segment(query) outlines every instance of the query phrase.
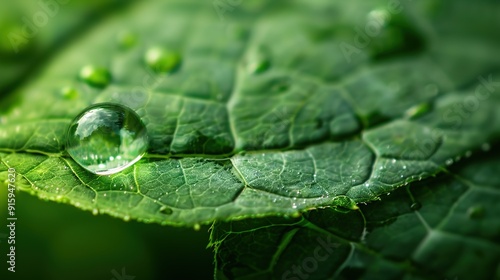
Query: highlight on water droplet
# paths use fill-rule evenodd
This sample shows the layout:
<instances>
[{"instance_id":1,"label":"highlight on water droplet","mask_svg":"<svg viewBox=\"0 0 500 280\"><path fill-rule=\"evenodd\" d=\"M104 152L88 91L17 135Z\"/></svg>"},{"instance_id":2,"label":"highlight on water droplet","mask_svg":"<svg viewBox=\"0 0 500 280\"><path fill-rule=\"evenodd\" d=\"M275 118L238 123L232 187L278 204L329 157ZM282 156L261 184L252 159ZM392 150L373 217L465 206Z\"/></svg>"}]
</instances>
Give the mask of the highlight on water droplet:
<instances>
[{"instance_id":1,"label":"highlight on water droplet","mask_svg":"<svg viewBox=\"0 0 500 280\"><path fill-rule=\"evenodd\" d=\"M156 47L152 47L146 51L144 58L145 63L149 67L154 71L158 73L168 73L176 71L180 67L181 61L181 55L177 52L173 50Z\"/></svg>"},{"instance_id":2,"label":"highlight on water droplet","mask_svg":"<svg viewBox=\"0 0 500 280\"><path fill-rule=\"evenodd\" d=\"M131 109L122 105L111 103L100 103L88 107L73 120L68 129L66 149L69 154L80 166L93 173L100 175L109 175L119 172L132 165L142 158L148 147L148 140L147 131L145 126L138 115Z\"/></svg>"},{"instance_id":3,"label":"highlight on water droplet","mask_svg":"<svg viewBox=\"0 0 500 280\"><path fill-rule=\"evenodd\" d=\"M79 74L80 79L90 85L94 87L102 88L108 85L111 80L111 75L107 68L95 66L93 65L87 65L82 68Z\"/></svg>"}]
</instances>

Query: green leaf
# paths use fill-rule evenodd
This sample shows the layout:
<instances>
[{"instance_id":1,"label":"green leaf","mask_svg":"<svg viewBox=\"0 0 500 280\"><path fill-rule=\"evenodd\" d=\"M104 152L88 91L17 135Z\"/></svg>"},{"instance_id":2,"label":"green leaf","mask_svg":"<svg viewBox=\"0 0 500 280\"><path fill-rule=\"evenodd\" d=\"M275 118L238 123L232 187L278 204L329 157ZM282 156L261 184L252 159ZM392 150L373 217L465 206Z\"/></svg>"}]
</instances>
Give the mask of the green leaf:
<instances>
[{"instance_id":1,"label":"green leaf","mask_svg":"<svg viewBox=\"0 0 500 280\"><path fill-rule=\"evenodd\" d=\"M335 206L354 209L356 203L372 201L406 184L438 173L459 158L499 139L500 133L497 40L493 33L490 40L484 41L468 38L468 42L478 42L477 51L471 52L470 45L456 44L459 35L435 36L448 31L439 16L448 7L406 3L387 25L386 34L347 56L341 43L355 44L358 33L356 26L365 26L374 12L391 12L385 0L374 3L342 3L295 1L287 4L262 2L243 3L232 13L222 13L213 5L190 1L157 1L137 4L101 23L63 49L37 78L14 93L19 99L0 119L0 181L5 181L7 168L15 168L20 179L18 188L45 199L60 201L97 213L107 213L117 217L165 224L186 225L269 215L296 215L305 210ZM65 132L72 118L89 105L101 102L115 102L131 107L140 115L147 127L150 144L147 156L130 168L110 176L93 175L81 168L64 152ZM80 71L89 64L111 75L98 87L79 78ZM145 53L160 47L174 57L166 60L167 69L154 69L156 64L144 61ZM476 61L466 72L454 65L463 56ZM481 12L497 5L486 1L478 6ZM394 32L406 35L405 40L392 36ZM408 45L406 39L418 43L417 49ZM335 12L338 16L332 25L332 14L323 11ZM459 10L451 13L460 20ZM127 39L115 35L128 34Z\"/></svg>"},{"instance_id":2,"label":"green leaf","mask_svg":"<svg viewBox=\"0 0 500 280\"><path fill-rule=\"evenodd\" d=\"M444 175L409 185L383 197L380 201L361 206L358 211L340 212L334 208L311 211L298 218L288 218L250 219L232 222L216 222L212 229L211 242L216 254L217 278L224 279L417 279L499 279L500 267L498 263L500 256L500 222L497 216L500 207L497 202L500 198L500 179L496 175L500 170L500 158L498 148L488 155L484 155L452 168Z\"/></svg>"}]
</instances>

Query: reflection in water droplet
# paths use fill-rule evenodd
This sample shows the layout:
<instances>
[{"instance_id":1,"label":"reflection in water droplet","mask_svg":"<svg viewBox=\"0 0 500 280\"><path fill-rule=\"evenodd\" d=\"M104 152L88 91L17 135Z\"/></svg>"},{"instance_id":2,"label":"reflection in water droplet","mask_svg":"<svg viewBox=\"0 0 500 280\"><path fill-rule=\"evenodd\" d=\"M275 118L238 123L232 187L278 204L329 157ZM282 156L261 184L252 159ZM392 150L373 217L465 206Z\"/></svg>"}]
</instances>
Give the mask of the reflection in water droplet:
<instances>
[{"instance_id":1,"label":"reflection in water droplet","mask_svg":"<svg viewBox=\"0 0 500 280\"><path fill-rule=\"evenodd\" d=\"M467 211L467 214L470 219L480 219L484 217L485 211L484 207L482 206L471 206L473 207L469 207Z\"/></svg>"},{"instance_id":2,"label":"reflection in water droplet","mask_svg":"<svg viewBox=\"0 0 500 280\"><path fill-rule=\"evenodd\" d=\"M421 203L417 202L413 202L410 206L411 210L415 211L420 209L422 207Z\"/></svg>"},{"instance_id":3,"label":"reflection in water droplet","mask_svg":"<svg viewBox=\"0 0 500 280\"><path fill-rule=\"evenodd\" d=\"M157 47L152 48L148 49L145 55L144 59L146 64L154 71L158 73L166 73L173 72L179 68L181 63L181 56L178 52L171 50L161 48Z\"/></svg>"},{"instance_id":4,"label":"reflection in water droplet","mask_svg":"<svg viewBox=\"0 0 500 280\"><path fill-rule=\"evenodd\" d=\"M111 79L111 75L107 69L102 67L97 67L92 65L88 65L84 67L80 70L79 76L81 80L82 80L88 84L95 87L102 88L108 85Z\"/></svg>"},{"instance_id":5,"label":"reflection in water droplet","mask_svg":"<svg viewBox=\"0 0 500 280\"><path fill-rule=\"evenodd\" d=\"M100 175L107 175L116 173L130 166L139 160L147 150L148 140L146 129L144 125L137 114L131 109L117 104L107 103L103 103L93 105L87 108L73 120L68 130L67 139L67 150L70 156L81 166L91 172ZM109 160L112 156L115 160Z\"/></svg>"}]
</instances>

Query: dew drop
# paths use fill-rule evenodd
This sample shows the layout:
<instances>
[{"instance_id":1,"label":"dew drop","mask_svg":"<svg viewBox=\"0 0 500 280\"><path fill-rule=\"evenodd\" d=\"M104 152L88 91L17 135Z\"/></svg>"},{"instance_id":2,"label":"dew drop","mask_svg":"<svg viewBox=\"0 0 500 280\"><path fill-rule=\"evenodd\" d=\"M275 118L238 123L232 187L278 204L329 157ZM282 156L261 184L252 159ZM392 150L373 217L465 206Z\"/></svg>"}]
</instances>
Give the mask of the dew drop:
<instances>
[{"instance_id":1,"label":"dew drop","mask_svg":"<svg viewBox=\"0 0 500 280\"><path fill-rule=\"evenodd\" d=\"M446 160L445 164L448 165L448 166L453 164L453 159L449 159L447 160Z\"/></svg>"},{"instance_id":2,"label":"dew drop","mask_svg":"<svg viewBox=\"0 0 500 280\"><path fill-rule=\"evenodd\" d=\"M91 65L87 65L82 68L79 74L80 79L82 80L93 87L102 88L108 85L111 79L111 75L107 69L103 67L99 67Z\"/></svg>"},{"instance_id":3,"label":"dew drop","mask_svg":"<svg viewBox=\"0 0 500 280\"><path fill-rule=\"evenodd\" d=\"M92 210L92 214L94 215L98 215L99 212L97 208L95 208Z\"/></svg>"},{"instance_id":4,"label":"dew drop","mask_svg":"<svg viewBox=\"0 0 500 280\"><path fill-rule=\"evenodd\" d=\"M154 71L158 73L166 73L173 72L178 69L181 63L181 56L178 52L171 50L161 48L157 47L154 47L147 50L144 57L145 63Z\"/></svg>"},{"instance_id":5,"label":"dew drop","mask_svg":"<svg viewBox=\"0 0 500 280\"><path fill-rule=\"evenodd\" d=\"M194 228L195 231L199 231L201 227L200 224L194 224L193 228Z\"/></svg>"},{"instance_id":6,"label":"dew drop","mask_svg":"<svg viewBox=\"0 0 500 280\"><path fill-rule=\"evenodd\" d=\"M269 51L266 49L268 48L260 47L249 52L246 59L246 67L248 72L253 74L257 74L262 73L269 69L271 65L271 63L269 57Z\"/></svg>"},{"instance_id":7,"label":"dew drop","mask_svg":"<svg viewBox=\"0 0 500 280\"><path fill-rule=\"evenodd\" d=\"M415 119L425 114L431 110L432 108L430 107L432 107L430 103L422 103L409 108L405 113L406 117L410 119Z\"/></svg>"},{"instance_id":8,"label":"dew drop","mask_svg":"<svg viewBox=\"0 0 500 280\"><path fill-rule=\"evenodd\" d=\"M467 211L467 216L471 219L481 219L484 215L485 210L484 207L480 206L471 206L473 207L469 207Z\"/></svg>"},{"instance_id":9,"label":"dew drop","mask_svg":"<svg viewBox=\"0 0 500 280\"><path fill-rule=\"evenodd\" d=\"M159 212L165 215L169 215L173 213L173 210L171 208L164 206L162 206L159 211L161 211Z\"/></svg>"},{"instance_id":10,"label":"dew drop","mask_svg":"<svg viewBox=\"0 0 500 280\"><path fill-rule=\"evenodd\" d=\"M68 86L61 89L61 95L66 99L74 99L78 97L78 91L75 89L71 87Z\"/></svg>"},{"instance_id":11,"label":"dew drop","mask_svg":"<svg viewBox=\"0 0 500 280\"><path fill-rule=\"evenodd\" d=\"M421 203L418 202L414 202L410 205L410 209L414 211L418 210L422 207Z\"/></svg>"},{"instance_id":12,"label":"dew drop","mask_svg":"<svg viewBox=\"0 0 500 280\"><path fill-rule=\"evenodd\" d=\"M121 105L110 103L102 103L90 106L74 119L69 128L67 133L67 150L69 154L80 166L93 173L100 175L108 175L116 173L130 166L139 160L147 150L148 140L146 129L139 117L134 111L127 107ZM115 160L110 161L110 157L114 157Z\"/></svg>"},{"instance_id":13,"label":"dew drop","mask_svg":"<svg viewBox=\"0 0 500 280\"><path fill-rule=\"evenodd\" d=\"M123 218L124 221L128 222L130 220L130 216L129 215L125 215Z\"/></svg>"}]
</instances>

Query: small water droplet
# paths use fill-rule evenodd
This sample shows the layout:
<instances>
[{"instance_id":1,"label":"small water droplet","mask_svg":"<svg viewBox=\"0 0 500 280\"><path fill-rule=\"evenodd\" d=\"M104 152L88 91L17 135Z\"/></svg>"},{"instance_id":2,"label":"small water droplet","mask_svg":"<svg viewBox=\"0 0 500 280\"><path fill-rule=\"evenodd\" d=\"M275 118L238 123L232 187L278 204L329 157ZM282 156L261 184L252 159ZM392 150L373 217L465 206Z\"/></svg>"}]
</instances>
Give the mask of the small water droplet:
<instances>
[{"instance_id":1,"label":"small water droplet","mask_svg":"<svg viewBox=\"0 0 500 280\"><path fill-rule=\"evenodd\" d=\"M128 222L130 220L130 216L129 215L125 215L123 218L124 221Z\"/></svg>"},{"instance_id":2,"label":"small water droplet","mask_svg":"<svg viewBox=\"0 0 500 280\"><path fill-rule=\"evenodd\" d=\"M391 162L394 164L397 162L396 159L392 159Z\"/></svg>"},{"instance_id":3,"label":"small water droplet","mask_svg":"<svg viewBox=\"0 0 500 280\"><path fill-rule=\"evenodd\" d=\"M484 207L482 206L471 206L473 207L469 207L467 211L467 216L471 219L480 219L484 217L485 211Z\"/></svg>"},{"instance_id":4,"label":"small water droplet","mask_svg":"<svg viewBox=\"0 0 500 280\"><path fill-rule=\"evenodd\" d=\"M100 175L107 175L116 173L130 166L139 160L147 150L148 140L146 129L144 125L137 114L129 108L117 104L107 103L102 103L93 105L87 108L73 120L68 130L66 147L69 154L79 165L91 172ZM116 159L113 161L108 160L112 155Z\"/></svg>"},{"instance_id":5,"label":"small water droplet","mask_svg":"<svg viewBox=\"0 0 500 280\"><path fill-rule=\"evenodd\" d=\"M95 87L102 88L108 85L111 79L111 75L107 69L103 67L99 67L91 65L87 65L82 68L79 75L80 79L87 83L88 84Z\"/></svg>"},{"instance_id":6,"label":"small water droplet","mask_svg":"<svg viewBox=\"0 0 500 280\"><path fill-rule=\"evenodd\" d=\"M69 99L74 99L78 97L78 91L75 89L71 87L68 86L61 89L61 94L64 98Z\"/></svg>"},{"instance_id":7,"label":"small water droplet","mask_svg":"<svg viewBox=\"0 0 500 280\"><path fill-rule=\"evenodd\" d=\"M171 208L164 206L162 206L159 211L161 211L159 212L165 215L169 215L173 213L173 210Z\"/></svg>"},{"instance_id":8,"label":"small water droplet","mask_svg":"<svg viewBox=\"0 0 500 280\"><path fill-rule=\"evenodd\" d=\"M102 195L105 197L108 195L105 193Z\"/></svg>"},{"instance_id":9,"label":"small water droplet","mask_svg":"<svg viewBox=\"0 0 500 280\"><path fill-rule=\"evenodd\" d=\"M408 109L405 113L406 117L410 119L414 119L419 117L425 114L431 110L432 108L431 104L426 102L427 103L422 103L414 106Z\"/></svg>"},{"instance_id":10,"label":"small water droplet","mask_svg":"<svg viewBox=\"0 0 500 280\"><path fill-rule=\"evenodd\" d=\"M194 228L195 231L199 231L201 227L200 224L194 224L193 228Z\"/></svg>"},{"instance_id":11,"label":"small water droplet","mask_svg":"<svg viewBox=\"0 0 500 280\"><path fill-rule=\"evenodd\" d=\"M99 212L97 208L95 208L92 210L92 214L94 215L97 215Z\"/></svg>"},{"instance_id":12,"label":"small water droplet","mask_svg":"<svg viewBox=\"0 0 500 280\"><path fill-rule=\"evenodd\" d=\"M410 209L414 211L418 210L422 207L421 203L418 202L414 202L410 205Z\"/></svg>"},{"instance_id":13,"label":"small water droplet","mask_svg":"<svg viewBox=\"0 0 500 280\"><path fill-rule=\"evenodd\" d=\"M407 166L405 165L404 164L403 169L407 169Z\"/></svg>"},{"instance_id":14,"label":"small water droplet","mask_svg":"<svg viewBox=\"0 0 500 280\"><path fill-rule=\"evenodd\" d=\"M448 165L448 166L453 164L453 159L449 159L447 160L446 160L445 164Z\"/></svg>"},{"instance_id":15,"label":"small water droplet","mask_svg":"<svg viewBox=\"0 0 500 280\"><path fill-rule=\"evenodd\" d=\"M250 51L246 59L247 64L246 67L248 72L254 74L256 74L264 72L270 68L271 64L269 57L268 51L266 48L260 47Z\"/></svg>"},{"instance_id":16,"label":"small water droplet","mask_svg":"<svg viewBox=\"0 0 500 280\"><path fill-rule=\"evenodd\" d=\"M180 67L181 61L181 56L178 52L171 50L158 47L152 47L146 51L144 59L146 64L154 71L158 73L167 73L176 71Z\"/></svg>"}]
</instances>

